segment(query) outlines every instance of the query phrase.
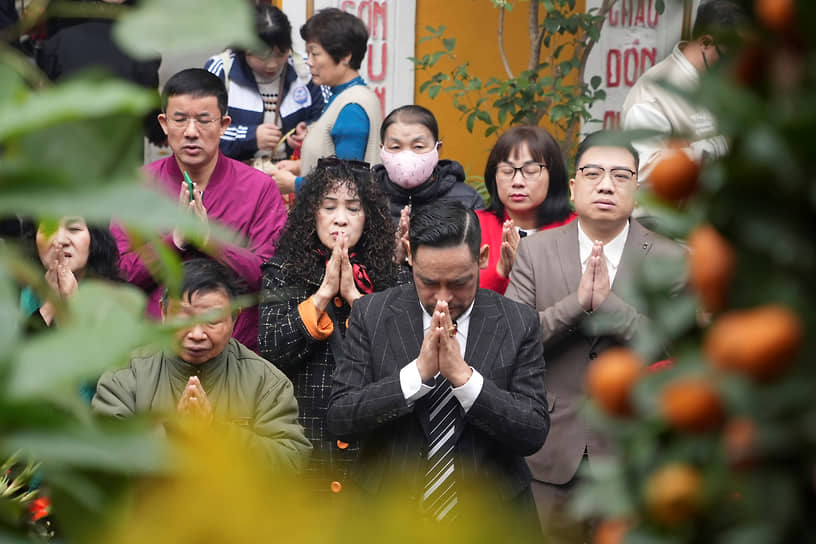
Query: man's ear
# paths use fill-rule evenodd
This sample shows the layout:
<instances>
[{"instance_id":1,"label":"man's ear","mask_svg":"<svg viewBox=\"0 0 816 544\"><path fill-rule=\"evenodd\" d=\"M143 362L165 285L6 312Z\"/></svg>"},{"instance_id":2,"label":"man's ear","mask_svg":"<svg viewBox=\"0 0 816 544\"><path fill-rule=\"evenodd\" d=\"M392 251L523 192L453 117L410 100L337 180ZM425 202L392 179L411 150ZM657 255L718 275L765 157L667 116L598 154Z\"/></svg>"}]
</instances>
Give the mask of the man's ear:
<instances>
[{"instance_id":1,"label":"man's ear","mask_svg":"<svg viewBox=\"0 0 816 544\"><path fill-rule=\"evenodd\" d=\"M403 240L403 243L405 247L407 260L408 260L408 264L409 266L413 267L413 258L411 253L410 244L409 240Z\"/></svg>"},{"instance_id":2,"label":"man's ear","mask_svg":"<svg viewBox=\"0 0 816 544\"><path fill-rule=\"evenodd\" d=\"M231 122L231 117L226 114L222 116L220 123L220 128L222 137L228 127L230 126Z\"/></svg>"},{"instance_id":3,"label":"man's ear","mask_svg":"<svg viewBox=\"0 0 816 544\"><path fill-rule=\"evenodd\" d=\"M700 44L704 48L709 48L714 46L715 40L710 34L706 34L699 37L698 40Z\"/></svg>"},{"instance_id":4,"label":"man's ear","mask_svg":"<svg viewBox=\"0 0 816 544\"><path fill-rule=\"evenodd\" d=\"M576 179L572 178L569 181L569 197L570 201L574 203L574 190L575 180Z\"/></svg>"},{"instance_id":5,"label":"man's ear","mask_svg":"<svg viewBox=\"0 0 816 544\"><path fill-rule=\"evenodd\" d=\"M165 135L168 135L167 120L166 113L162 112L157 115L157 119Z\"/></svg>"},{"instance_id":6,"label":"man's ear","mask_svg":"<svg viewBox=\"0 0 816 544\"><path fill-rule=\"evenodd\" d=\"M490 246L486 244L481 246L479 254L479 269L486 269L488 265L489 259L490 250Z\"/></svg>"}]
</instances>

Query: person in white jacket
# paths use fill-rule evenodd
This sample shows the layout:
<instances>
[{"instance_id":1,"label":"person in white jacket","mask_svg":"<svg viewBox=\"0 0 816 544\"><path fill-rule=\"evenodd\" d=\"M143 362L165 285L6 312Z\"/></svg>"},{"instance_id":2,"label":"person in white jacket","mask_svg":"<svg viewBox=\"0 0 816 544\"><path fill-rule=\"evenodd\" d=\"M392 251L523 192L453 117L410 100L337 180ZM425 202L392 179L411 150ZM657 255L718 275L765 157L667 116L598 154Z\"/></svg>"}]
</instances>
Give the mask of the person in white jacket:
<instances>
[{"instance_id":1,"label":"person in white jacket","mask_svg":"<svg viewBox=\"0 0 816 544\"><path fill-rule=\"evenodd\" d=\"M694 90L698 85L701 73L717 64L727 52L723 39L735 34L748 19L742 7L732 0L703 0L698 9L692 33L693 39L687 42L679 42L668 57L645 72L628 93L622 109L622 125L625 130L644 129L658 131L667 136L639 140L632 143L640 156L639 181L648 183L649 173L665 151L669 138L687 143L685 152L699 164L707 159L723 157L728 151L728 143L725 137L719 134L716 119L710 111L698 105L691 103L667 86L686 91Z\"/></svg>"}]
</instances>

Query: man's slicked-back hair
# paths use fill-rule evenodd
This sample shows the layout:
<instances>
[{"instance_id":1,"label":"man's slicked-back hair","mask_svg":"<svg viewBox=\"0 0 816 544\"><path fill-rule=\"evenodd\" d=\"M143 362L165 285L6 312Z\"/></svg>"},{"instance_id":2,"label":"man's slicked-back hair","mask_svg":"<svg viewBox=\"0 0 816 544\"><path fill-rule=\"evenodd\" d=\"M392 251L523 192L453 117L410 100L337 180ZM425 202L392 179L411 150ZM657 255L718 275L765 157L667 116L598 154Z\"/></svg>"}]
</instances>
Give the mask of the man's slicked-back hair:
<instances>
[{"instance_id":1,"label":"man's slicked-back hair","mask_svg":"<svg viewBox=\"0 0 816 544\"><path fill-rule=\"evenodd\" d=\"M162 111L166 113L167 104L170 97L181 95L188 95L198 98L212 96L216 97L221 116L226 115L227 111L227 91L221 79L207 70L199 68L189 68L176 73L166 82L162 92Z\"/></svg>"},{"instance_id":2,"label":"man's slicked-back hair","mask_svg":"<svg viewBox=\"0 0 816 544\"><path fill-rule=\"evenodd\" d=\"M214 260L205 258L189 259L183 263L183 274L180 289L180 295L188 301L196 292L201 294L221 290L225 291L232 301L244 291L232 270L226 266ZM170 294L165 286L161 299L162 305L166 307Z\"/></svg>"},{"instance_id":3,"label":"man's slicked-back hair","mask_svg":"<svg viewBox=\"0 0 816 544\"><path fill-rule=\"evenodd\" d=\"M579 143L576 153L574 166L576 170L580 167L580 162L583 155L587 150L596 147L618 147L627 150L632 156L634 160L635 170L639 170L639 157L638 153L630 143L620 142L620 136L616 138L610 131L604 130L600 130L589 134Z\"/></svg>"},{"instance_id":4,"label":"man's slicked-back hair","mask_svg":"<svg viewBox=\"0 0 816 544\"><path fill-rule=\"evenodd\" d=\"M448 200L440 200L425 205L415 210L411 215L410 220L409 239L412 258L416 256L417 250L422 246L437 248L447 248L459 246L463 243L467 245L474 260L478 262L481 242L481 234L479 222L475 212L458 201Z\"/></svg>"},{"instance_id":5,"label":"man's slicked-back hair","mask_svg":"<svg viewBox=\"0 0 816 544\"><path fill-rule=\"evenodd\" d=\"M703 0L698 7L692 32L692 38L696 39L704 35L709 34L718 40L736 33L740 28L747 27L749 20L745 9L737 2L733 0Z\"/></svg>"}]
</instances>

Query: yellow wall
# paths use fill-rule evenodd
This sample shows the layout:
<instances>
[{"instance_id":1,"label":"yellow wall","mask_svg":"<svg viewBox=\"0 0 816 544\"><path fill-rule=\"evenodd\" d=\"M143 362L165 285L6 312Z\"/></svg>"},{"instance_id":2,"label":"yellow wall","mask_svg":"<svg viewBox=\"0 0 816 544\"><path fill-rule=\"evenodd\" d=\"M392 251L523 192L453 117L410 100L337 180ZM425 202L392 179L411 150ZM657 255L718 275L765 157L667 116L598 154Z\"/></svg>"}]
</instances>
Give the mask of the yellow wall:
<instances>
[{"instance_id":1,"label":"yellow wall","mask_svg":"<svg viewBox=\"0 0 816 544\"><path fill-rule=\"evenodd\" d=\"M436 66L442 71L448 71L459 64L469 60L471 73L485 81L491 77L506 78L498 47L498 11L489 0L416 0L416 40L428 35L426 26L438 27L444 24L447 28L445 37L456 37L455 61L440 60ZM465 120L458 111L453 108L452 95L442 92L434 99L430 99L426 93L419 93L419 86L431 76L434 72L416 71L415 102L432 110L437 118L440 128L440 137L444 142L440 155L461 162L468 175L483 175L486 158L498 135L484 136L486 125L477 121L473 135L467 131ZM515 75L526 68L529 54L528 13L529 2L515 2L513 12L506 12L504 30L504 45L511 69ZM441 49L441 43L436 39L416 45L416 57ZM585 1L579 0L576 4L576 9L585 10Z\"/></svg>"}]
</instances>

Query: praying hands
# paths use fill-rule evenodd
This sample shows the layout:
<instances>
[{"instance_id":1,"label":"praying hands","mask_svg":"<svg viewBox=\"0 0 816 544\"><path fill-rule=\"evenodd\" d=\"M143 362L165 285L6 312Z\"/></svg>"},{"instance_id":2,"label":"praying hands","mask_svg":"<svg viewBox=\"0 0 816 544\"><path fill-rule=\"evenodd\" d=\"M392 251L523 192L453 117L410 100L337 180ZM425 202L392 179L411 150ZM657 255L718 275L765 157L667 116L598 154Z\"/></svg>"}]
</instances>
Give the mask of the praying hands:
<instances>
[{"instance_id":1,"label":"praying hands","mask_svg":"<svg viewBox=\"0 0 816 544\"><path fill-rule=\"evenodd\" d=\"M607 297L610 291L610 285L609 276L606 259L603 249L603 245L600 241L595 241L585 270L580 280L578 288L578 300L585 311L590 312L597 310Z\"/></svg>"}]
</instances>

